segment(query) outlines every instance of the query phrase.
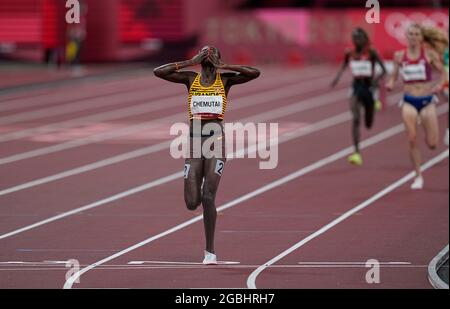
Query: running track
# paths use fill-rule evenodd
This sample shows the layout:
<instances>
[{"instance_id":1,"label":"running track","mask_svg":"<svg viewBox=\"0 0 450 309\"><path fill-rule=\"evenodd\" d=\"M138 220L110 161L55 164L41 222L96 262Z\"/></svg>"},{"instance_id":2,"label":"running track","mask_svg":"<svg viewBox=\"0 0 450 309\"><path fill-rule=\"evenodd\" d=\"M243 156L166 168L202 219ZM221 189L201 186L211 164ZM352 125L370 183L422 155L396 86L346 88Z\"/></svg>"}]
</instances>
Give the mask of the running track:
<instances>
[{"instance_id":1,"label":"running track","mask_svg":"<svg viewBox=\"0 0 450 309\"><path fill-rule=\"evenodd\" d=\"M389 96L390 109L378 114L373 131L363 130L365 165L360 168L349 166L345 159L350 150L350 126L347 100L348 76L335 90L328 89L335 67L317 66L299 69L265 68L260 79L250 84L236 87L232 90L227 121L278 122L280 127L279 166L273 170L260 170L256 159L235 159L227 164L217 199L219 212L216 236L216 248L219 260L240 263L207 268L197 264L202 259L204 240L200 212L190 213L185 209L183 200L182 161L171 159L168 149L170 125L185 121L185 88L155 79L150 72L140 71L110 79L0 95L0 258L0 288L350 288L432 288L427 279L427 264L448 242L448 206L449 188L448 150L443 146L432 152L424 148L426 190L411 193L407 176L410 171L404 136L396 103L398 92ZM365 280L367 269L364 264L369 258L381 261L380 284L368 285ZM66 260L79 260L80 270L66 282ZM448 104L439 104L441 128L445 127Z\"/></svg>"}]
</instances>

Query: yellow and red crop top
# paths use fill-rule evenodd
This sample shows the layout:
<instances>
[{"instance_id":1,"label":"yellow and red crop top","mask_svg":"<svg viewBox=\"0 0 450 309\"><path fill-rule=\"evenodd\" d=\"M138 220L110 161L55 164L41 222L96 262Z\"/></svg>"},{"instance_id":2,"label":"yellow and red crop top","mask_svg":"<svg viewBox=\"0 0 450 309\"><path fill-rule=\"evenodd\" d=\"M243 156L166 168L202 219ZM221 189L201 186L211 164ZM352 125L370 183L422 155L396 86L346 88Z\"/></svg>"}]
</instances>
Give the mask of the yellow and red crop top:
<instances>
[{"instance_id":1,"label":"yellow and red crop top","mask_svg":"<svg viewBox=\"0 0 450 309\"><path fill-rule=\"evenodd\" d=\"M225 88L222 81L220 73L217 73L215 82L210 87L206 87L201 84L201 74L197 74L195 79L189 90L188 105L188 114L190 120L203 120L218 119L223 120L227 105L227 100Z\"/></svg>"}]
</instances>

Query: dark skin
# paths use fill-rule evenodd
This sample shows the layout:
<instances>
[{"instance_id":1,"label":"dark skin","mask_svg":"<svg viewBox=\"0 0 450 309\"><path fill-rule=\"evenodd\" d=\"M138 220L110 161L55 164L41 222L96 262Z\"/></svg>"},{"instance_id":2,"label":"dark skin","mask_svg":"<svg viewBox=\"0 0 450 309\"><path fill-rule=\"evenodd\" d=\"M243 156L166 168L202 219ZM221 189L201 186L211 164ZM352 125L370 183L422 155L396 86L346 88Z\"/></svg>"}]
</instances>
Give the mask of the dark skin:
<instances>
[{"instance_id":1,"label":"dark skin","mask_svg":"<svg viewBox=\"0 0 450 309\"><path fill-rule=\"evenodd\" d=\"M158 77L174 83L184 84L189 91L198 73L191 71L179 71L185 68L201 65L201 77L200 84L206 87L211 86L215 82L218 70L234 71L232 72L225 72L220 74L225 90L227 96L232 86L245 83L257 78L260 76L260 70L246 66L226 64L222 62L219 50L214 47L206 46L195 56L189 60L164 65L159 67L154 70L154 74ZM212 158L208 159L196 158L188 158L185 163L191 167L185 180L184 191L186 207L194 212L201 203L203 207L204 224L206 240L206 250L211 253L215 253L214 246L214 237L217 213L215 203L216 195L221 177L215 171L218 163L222 162L222 168L226 161L226 158ZM209 120L210 121L220 123L221 121L217 119Z\"/></svg>"},{"instance_id":2,"label":"dark skin","mask_svg":"<svg viewBox=\"0 0 450 309\"><path fill-rule=\"evenodd\" d=\"M191 59L182 62L166 64L155 69L154 73L157 77L176 83L185 84L188 89L189 90L197 74L196 72L190 71L178 71L180 70L189 67L200 65L202 66L201 78L201 85L208 86L214 83L218 69L222 70L233 71L235 72L231 72L221 73L222 81L225 87L226 93L228 96L229 91L233 85L243 84L259 77L260 75L260 71L252 67L237 65L231 65L223 63L221 59L220 53L216 47L205 46L199 53Z\"/></svg>"},{"instance_id":3,"label":"dark skin","mask_svg":"<svg viewBox=\"0 0 450 309\"><path fill-rule=\"evenodd\" d=\"M379 83L379 82L387 73L386 69L382 60L379 55L375 49L370 49L369 51L372 59L381 66L382 70L382 74L378 76L372 81L372 85L376 87ZM365 37L361 35L353 35L352 37L353 43L355 47L357 57L361 55L364 49L368 43ZM331 87L335 87L339 81L342 75L348 67L350 62L350 56L351 52L347 51L345 55L344 61L336 77L331 84Z\"/></svg>"},{"instance_id":4,"label":"dark skin","mask_svg":"<svg viewBox=\"0 0 450 309\"><path fill-rule=\"evenodd\" d=\"M359 102L359 100L355 95L350 100L350 104L353 117L352 133L355 150L358 154L360 151L359 147L360 135L360 130L359 130L361 114L360 107L364 106L363 102ZM382 74L381 74L375 78L371 78L366 82L373 87L377 87L381 79L385 76L387 72L383 62L375 49L371 48L369 50L370 58L372 61L379 64L382 70ZM369 43L367 38L363 35L359 33L354 33L352 36L353 43L355 47L356 54L356 58L360 57ZM333 88L336 86L345 70L347 69L350 63L351 51L347 51L345 55L344 61L336 77L331 84ZM372 127L374 116L374 106L365 106L365 121L366 127L370 129Z\"/></svg>"}]
</instances>

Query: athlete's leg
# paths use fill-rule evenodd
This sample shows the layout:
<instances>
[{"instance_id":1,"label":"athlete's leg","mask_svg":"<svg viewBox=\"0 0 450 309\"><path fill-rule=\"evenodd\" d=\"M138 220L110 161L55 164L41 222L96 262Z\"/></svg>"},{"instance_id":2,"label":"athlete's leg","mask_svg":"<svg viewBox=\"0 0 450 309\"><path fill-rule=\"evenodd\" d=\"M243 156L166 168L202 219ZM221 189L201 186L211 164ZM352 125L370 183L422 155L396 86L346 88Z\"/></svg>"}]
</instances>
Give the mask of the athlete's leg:
<instances>
[{"instance_id":1,"label":"athlete's leg","mask_svg":"<svg viewBox=\"0 0 450 309\"><path fill-rule=\"evenodd\" d=\"M447 146L449 146L450 142L449 140L450 138L449 126L450 122L450 117L448 112L447 114L447 128L445 132L444 139L444 144Z\"/></svg>"},{"instance_id":2,"label":"athlete's leg","mask_svg":"<svg viewBox=\"0 0 450 309\"><path fill-rule=\"evenodd\" d=\"M201 193L201 189L203 178L204 173L203 168L203 159L199 158L194 159L190 158L185 160L184 175L184 196L186 205L189 210L194 210L201 204L202 200Z\"/></svg>"},{"instance_id":3,"label":"athlete's leg","mask_svg":"<svg viewBox=\"0 0 450 309\"><path fill-rule=\"evenodd\" d=\"M426 138L426 143L430 149L436 149L438 145L439 135L439 129L438 118L435 104L430 104L421 110L420 116L422 124L425 130Z\"/></svg>"},{"instance_id":4,"label":"athlete's leg","mask_svg":"<svg viewBox=\"0 0 450 309\"><path fill-rule=\"evenodd\" d=\"M209 159L205 159L204 163L204 167L205 181L203 187L202 198L202 202L204 214L204 226L206 238L206 250L211 253L214 253L214 240L216 221L217 214L215 202L217 192L226 161L225 159L220 159L213 158Z\"/></svg>"},{"instance_id":5,"label":"athlete's leg","mask_svg":"<svg viewBox=\"0 0 450 309\"><path fill-rule=\"evenodd\" d=\"M375 116L375 103L373 102L366 102L368 103L364 104L365 110L365 125L367 129L371 129L373 125Z\"/></svg>"},{"instance_id":6,"label":"athlete's leg","mask_svg":"<svg viewBox=\"0 0 450 309\"><path fill-rule=\"evenodd\" d=\"M448 111L447 113L447 126L444 137L444 144L447 146L449 146L449 140L450 136L449 135L449 131L450 117ZM449 97L449 91L448 84L444 91L444 95L445 101L447 101L448 103Z\"/></svg>"},{"instance_id":7,"label":"athlete's leg","mask_svg":"<svg viewBox=\"0 0 450 309\"><path fill-rule=\"evenodd\" d=\"M421 177L420 165L421 167L421 154L417 144L417 133L418 111L414 107L409 104L404 103L402 107L402 117L404 122L409 144L409 148L410 158L413 164L417 177Z\"/></svg>"},{"instance_id":8,"label":"athlete's leg","mask_svg":"<svg viewBox=\"0 0 450 309\"><path fill-rule=\"evenodd\" d=\"M360 123L361 113L360 109L361 107L358 99L355 95L350 98L350 106L353 118L352 125L352 134L355 151L357 153L361 152L360 151L359 147L360 135Z\"/></svg>"}]
</instances>

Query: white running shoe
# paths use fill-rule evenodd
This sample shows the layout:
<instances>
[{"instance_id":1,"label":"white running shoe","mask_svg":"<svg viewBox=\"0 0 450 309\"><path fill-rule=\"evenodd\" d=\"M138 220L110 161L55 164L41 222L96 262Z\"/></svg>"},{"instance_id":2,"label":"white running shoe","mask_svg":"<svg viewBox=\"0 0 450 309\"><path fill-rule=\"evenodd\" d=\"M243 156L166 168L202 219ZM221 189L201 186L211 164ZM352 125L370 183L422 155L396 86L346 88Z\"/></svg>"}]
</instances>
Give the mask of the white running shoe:
<instances>
[{"instance_id":1,"label":"white running shoe","mask_svg":"<svg viewBox=\"0 0 450 309\"><path fill-rule=\"evenodd\" d=\"M449 146L449 129L447 128L444 139L444 142L446 146Z\"/></svg>"},{"instance_id":2,"label":"white running shoe","mask_svg":"<svg viewBox=\"0 0 450 309\"><path fill-rule=\"evenodd\" d=\"M217 257L216 255L205 250L204 252L205 256L203 262L204 265L217 265Z\"/></svg>"},{"instance_id":3,"label":"white running shoe","mask_svg":"<svg viewBox=\"0 0 450 309\"><path fill-rule=\"evenodd\" d=\"M411 184L411 189L414 190L422 190L424 185L424 180L422 176L418 176L420 177L416 177L412 185Z\"/></svg>"}]
</instances>

